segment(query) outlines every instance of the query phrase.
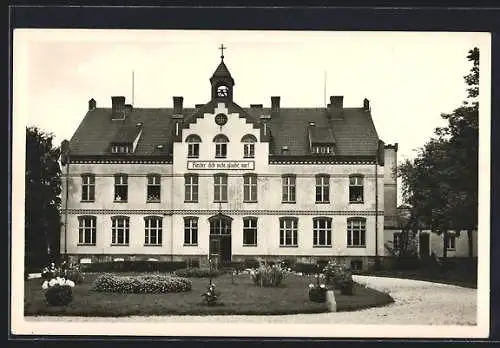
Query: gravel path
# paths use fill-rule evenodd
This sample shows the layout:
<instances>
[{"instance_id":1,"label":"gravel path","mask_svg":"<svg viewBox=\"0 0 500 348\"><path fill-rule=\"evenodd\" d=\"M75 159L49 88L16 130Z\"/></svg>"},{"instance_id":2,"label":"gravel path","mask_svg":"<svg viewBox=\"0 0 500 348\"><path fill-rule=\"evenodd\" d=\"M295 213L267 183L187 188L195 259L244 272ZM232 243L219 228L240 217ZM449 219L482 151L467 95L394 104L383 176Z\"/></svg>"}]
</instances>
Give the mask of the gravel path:
<instances>
[{"instance_id":1,"label":"gravel path","mask_svg":"<svg viewBox=\"0 0 500 348\"><path fill-rule=\"evenodd\" d=\"M476 325L477 307L477 290L450 285L403 279L362 276L353 276L357 282L378 290L387 292L394 298L395 303L379 308L374 308L353 312L348 312L313 314L304 314L280 316L162 316L140 317L111 318L57 317L27 317L26 321L69 322L136 322L140 323L149 322L205 323L209 322L254 323L292 323L301 324L305 323L366 324L397 324L428 325Z\"/></svg>"}]
</instances>

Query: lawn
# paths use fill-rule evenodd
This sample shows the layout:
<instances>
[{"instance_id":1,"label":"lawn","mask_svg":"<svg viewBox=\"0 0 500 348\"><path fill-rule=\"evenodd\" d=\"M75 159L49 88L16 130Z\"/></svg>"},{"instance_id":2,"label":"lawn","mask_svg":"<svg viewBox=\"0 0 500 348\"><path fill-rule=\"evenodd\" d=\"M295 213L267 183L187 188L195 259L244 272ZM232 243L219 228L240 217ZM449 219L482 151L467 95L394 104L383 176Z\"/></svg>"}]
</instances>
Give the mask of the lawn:
<instances>
[{"instance_id":1,"label":"lawn","mask_svg":"<svg viewBox=\"0 0 500 348\"><path fill-rule=\"evenodd\" d=\"M95 292L91 288L92 283L98 274L86 274L84 283L76 285L73 289L73 300L67 307L50 307L46 305L40 279L33 279L25 281L24 311L26 316L43 315L84 316L103 316L112 317L139 315L143 316L154 315L225 315L229 314L250 315L276 315L306 313L319 313L328 311L326 303L317 303L309 301L307 291L308 284L314 281L314 277L288 275L281 286L274 288L260 287L253 284L248 274L242 274L235 276L225 275L215 278L214 282L220 295L219 299L220 305L214 306L207 306L202 303L202 293L206 291L209 279L203 278L191 278L193 284L191 292L159 294L127 294ZM392 298L388 295L355 283L353 296L340 295L336 293L337 307L338 311L348 311L377 306L382 306L393 302Z\"/></svg>"}]
</instances>

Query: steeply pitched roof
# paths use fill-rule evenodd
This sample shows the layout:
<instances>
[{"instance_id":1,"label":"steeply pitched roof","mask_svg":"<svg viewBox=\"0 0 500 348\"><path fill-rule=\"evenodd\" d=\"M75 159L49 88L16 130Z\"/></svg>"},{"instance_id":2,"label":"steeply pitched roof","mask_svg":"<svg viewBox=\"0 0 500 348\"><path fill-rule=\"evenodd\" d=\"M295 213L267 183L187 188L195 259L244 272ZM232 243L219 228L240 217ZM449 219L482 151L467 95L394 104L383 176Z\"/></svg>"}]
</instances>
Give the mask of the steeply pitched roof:
<instances>
[{"instance_id":1,"label":"steeply pitched roof","mask_svg":"<svg viewBox=\"0 0 500 348\"><path fill-rule=\"evenodd\" d=\"M360 108L343 108L340 115L333 115L324 108L281 108L279 114L268 121L268 126L272 133L272 139L270 145L271 154L282 155L281 150L283 146L289 147L285 155L296 156L310 155L308 134L309 122L315 122L315 136L319 139L329 139L333 137L336 147L335 154L339 156L372 156L377 154L379 140L370 113ZM142 156L171 155L174 123L172 119L173 109L169 108L134 108L124 120L111 120L111 108L97 108L87 113L71 139L70 144L71 154L85 156L105 155L110 153L109 148L110 144L119 140L130 141L136 135L137 123L141 121L143 130L135 151L131 156L137 155ZM243 108L235 103L229 102L228 107L230 113L238 112L249 123L253 123L255 128L260 126L260 114L269 115L272 111L268 108ZM206 112L212 113L214 109L214 102L209 102L198 108L183 108L184 120L185 124L194 122ZM158 145L163 145L163 149L159 149Z\"/></svg>"},{"instance_id":2,"label":"steeply pitched roof","mask_svg":"<svg viewBox=\"0 0 500 348\"><path fill-rule=\"evenodd\" d=\"M231 77L231 75L227 67L223 61L221 61L221 62L213 74L213 77Z\"/></svg>"}]
</instances>

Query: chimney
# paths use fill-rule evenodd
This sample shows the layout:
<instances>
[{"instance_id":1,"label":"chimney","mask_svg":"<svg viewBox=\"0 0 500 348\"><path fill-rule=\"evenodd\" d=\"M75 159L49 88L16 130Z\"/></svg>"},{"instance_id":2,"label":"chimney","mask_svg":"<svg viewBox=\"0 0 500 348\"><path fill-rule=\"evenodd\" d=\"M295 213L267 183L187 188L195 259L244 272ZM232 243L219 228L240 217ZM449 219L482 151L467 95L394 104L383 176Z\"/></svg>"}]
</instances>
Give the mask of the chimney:
<instances>
[{"instance_id":1,"label":"chimney","mask_svg":"<svg viewBox=\"0 0 500 348\"><path fill-rule=\"evenodd\" d=\"M204 106L206 104L195 104L195 108L198 109Z\"/></svg>"},{"instance_id":2,"label":"chimney","mask_svg":"<svg viewBox=\"0 0 500 348\"><path fill-rule=\"evenodd\" d=\"M113 114L121 113L124 111L125 101L125 97L123 96L113 96L111 97L112 103L112 110Z\"/></svg>"},{"instance_id":3,"label":"chimney","mask_svg":"<svg viewBox=\"0 0 500 348\"><path fill-rule=\"evenodd\" d=\"M261 104L250 104L250 108L254 108L261 109L263 108L263 105Z\"/></svg>"},{"instance_id":4,"label":"chimney","mask_svg":"<svg viewBox=\"0 0 500 348\"><path fill-rule=\"evenodd\" d=\"M330 106L335 108L339 108L342 109L343 107L343 96L330 96Z\"/></svg>"},{"instance_id":5,"label":"chimney","mask_svg":"<svg viewBox=\"0 0 500 348\"><path fill-rule=\"evenodd\" d=\"M88 110L90 111L94 111L92 110L96 109L96 100L92 98L88 102Z\"/></svg>"},{"instance_id":6,"label":"chimney","mask_svg":"<svg viewBox=\"0 0 500 348\"><path fill-rule=\"evenodd\" d=\"M174 95L173 99L174 111L174 115L181 115L183 110L183 98L184 97L180 96L175 97Z\"/></svg>"},{"instance_id":7,"label":"chimney","mask_svg":"<svg viewBox=\"0 0 500 348\"><path fill-rule=\"evenodd\" d=\"M271 114L274 115L279 115L280 107L280 96L272 96L271 99Z\"/></svg>"},{"instance_id":8,"label":"chimney","mask_svg":"<svg viewBox=\"0 0 500 348\"><path fill-rule=\"evenodd\" d=\"M370 111L370 103L368 99L366 97L363 102L363 109L366 111Z\"/></svg>"}]
</instances>

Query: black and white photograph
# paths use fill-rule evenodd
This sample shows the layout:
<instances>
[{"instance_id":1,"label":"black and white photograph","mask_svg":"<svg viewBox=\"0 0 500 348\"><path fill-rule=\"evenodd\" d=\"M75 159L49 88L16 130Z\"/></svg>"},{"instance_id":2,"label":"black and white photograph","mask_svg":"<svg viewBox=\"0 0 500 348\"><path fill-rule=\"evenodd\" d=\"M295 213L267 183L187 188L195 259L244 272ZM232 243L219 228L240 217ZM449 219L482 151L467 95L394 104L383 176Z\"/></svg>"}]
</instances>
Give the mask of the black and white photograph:
<instances>
[{"instance_id":1,"label":"black and white photograph","mask_svg":"<svg viewBox=\"0 0 500 348\"><path fill-rule=\"evenodd\" d=\"M13 39L13 119L12 260L12 332L19 334L60 335L306 337L475 338L488 337L489 321L491 36L487 33L445 32L166 30L15 29Z\"/></svg>"}]
</instances>

